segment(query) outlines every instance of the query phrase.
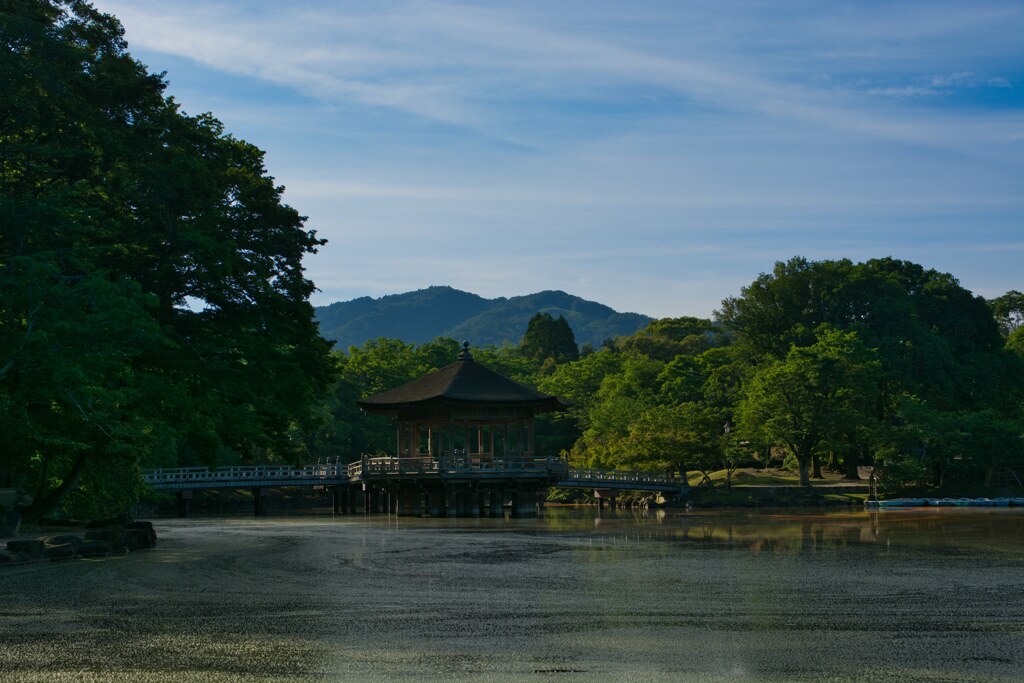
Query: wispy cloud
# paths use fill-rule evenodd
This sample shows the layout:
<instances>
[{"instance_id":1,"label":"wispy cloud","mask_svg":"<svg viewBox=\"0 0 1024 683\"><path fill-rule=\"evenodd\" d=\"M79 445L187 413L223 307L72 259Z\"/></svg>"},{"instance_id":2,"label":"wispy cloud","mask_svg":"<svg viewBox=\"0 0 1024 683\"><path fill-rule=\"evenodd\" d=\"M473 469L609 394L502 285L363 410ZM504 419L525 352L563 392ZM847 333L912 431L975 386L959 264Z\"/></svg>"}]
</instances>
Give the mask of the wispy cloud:
<instances>
[{"instance_id":1,"label":"wispy cloud","mask_svg":"<svg viewBox=\"0 0 1024 683\"><path fill-rule=\"evenodd\" d=\"M635 36L600 33L597 38L558 22L554 27L533 23L506 9L417 2L385 5L381 12L345 5L338 12L287 5L252 17L245 6L143 2L105 2L125 20L132 41L149 49L184 56L225 72L243 74L293 88L316 98L395 108L411 114L500 134L494 120L501 120L500 104L513 98L552 97L580 91L600 97L602 90L640 86L678 93L700 105L769 115L868 135L930 144L946 138L941 121L936 131L921 129L918 112L875 111L872 100L857 97L855 91L815 87L812 80L769 74L751 53L746 61L736 59L736 47L719 44L700 54L673 46L635 47ZM961 71L946 75L920 76L925 84L879 84L864 91L868 95L924 95L947 88L1007 83L1005 76ZM920 30L926 35L946 35L958 25L951 18ZM884 42L894 31L887 22L874 25L875 41ZM859 32L852 45L871 44ZM839 74L849 66L831 65Z\"/></svg>"},{"instance_id":2,"label":"wispy cloud","mask_svg":"<svg viewBox=\"0 0 1024 683\"><path fill-rule=\"evenodd\" d=\"M159 71L166 57L180 66L168 78L191 108L212 108L269 151L271 170L288 188L286 195L332 243L309 266L327 298L447 283L494 296L553 286L614 303L633 297L645 303L622 307L667 315L684 298L690 313L709 313L729 281L732 294L775 259L799 253L814 257L879 256L893 252L970 269L982 287L999 287L993 278L1016 279L1018 249L972 251L965 245L1015 244L1024 221L1024 75L1020 72L1024 8L1017 0L822 3L697 0L640 4L613 0L474 2L399 0L375 3L330 1L97 0L97 6L122 18L131 48Z\"/></svg>"}]
</instances>

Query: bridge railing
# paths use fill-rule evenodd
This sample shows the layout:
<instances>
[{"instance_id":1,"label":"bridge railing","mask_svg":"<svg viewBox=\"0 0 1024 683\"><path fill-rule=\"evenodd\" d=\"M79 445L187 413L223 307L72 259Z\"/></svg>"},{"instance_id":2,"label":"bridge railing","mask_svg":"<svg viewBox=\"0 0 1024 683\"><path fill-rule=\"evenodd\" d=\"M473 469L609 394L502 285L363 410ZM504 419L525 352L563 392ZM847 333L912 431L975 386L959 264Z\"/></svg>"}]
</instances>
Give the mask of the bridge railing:
<instances>
[{"instance_id":1,"label":"bridge railing","mask_svg":"<svg viewBox=\"0 0 1024 683\"><path fill-rule=\"evenodd\" d=\"M368 475L492 472L550 472L556 474L562 474L568 470L565 460L559 457L543 456L515 457L506 457L476 456L460 454L435 458L429 455L401 457L389 456L365 456L347 466L347 475L353 479Z\"/></svg>"},{"instance_id":2,"label":"bridge railing","mask_svg":"<svg viewBox=\"0 0 1024 683\"><path fill-rule=\"evenodd\" d=\"M524 474L531 476L546 474L557 478L570 486L583 484L597 488L628 484L630 488L648 485L663 487L683 487L686 483L675 477L653 473L590 469L569 469L564 458L539 456L500 458L480 458L460 454L454 457L433 458L429 456L396 457L392 456L366 456L349 464L330 463L294 467L285 465L257 465L224 467L211 470L203 467L153 469L144 472L144 481L155 487L181 488L190 485L210 487L241 485L260 485L271 486L306 485L357 480L366 476L466 474Z\"/></svg>"},{"instance_id":3,"label":"bridge railing","mask_svg":"<svg viewBox=\"0 0 1024 683\"><path fill-rule=\"evenodd\" d=\"M591 469L569 469L566 478L569 480L583 482L592 482L598 485L602 483L626 483L647 484L667 486L683 486L686 482L677 477L647 472Z\"/></svg>"},{"instance_id":4,"label":"bridge railing","mask_svg":"<svg viewBox=\"0 0 1024 683\"><path fill-rule=\"evenodd\" d=\"M460 454L452 456L441 456L439 468L447 472L486 471L517 471L530 472L553 471L558 472L567 470L567 465L564 459L554 456L511 456L507 457L484 455L480 456Z\"/></svg>"},{"instance_id":5,"label":"bridge railing","mask_svg":"<svg viewBox=\"0 0 1024 683\"><path fill-rule=\"evenodd\" d=\"M147 484L155 485L177 483L207 483L250 480L255 481L266 481L286 485L289 480L304 480L319 479L330 480L345 476L345 466L337 464L305 465L307 466L271 465L230 466L213 469L202 467L176 468L162 468L144 471L143 478Z\"/></svg>"}]
</instances>

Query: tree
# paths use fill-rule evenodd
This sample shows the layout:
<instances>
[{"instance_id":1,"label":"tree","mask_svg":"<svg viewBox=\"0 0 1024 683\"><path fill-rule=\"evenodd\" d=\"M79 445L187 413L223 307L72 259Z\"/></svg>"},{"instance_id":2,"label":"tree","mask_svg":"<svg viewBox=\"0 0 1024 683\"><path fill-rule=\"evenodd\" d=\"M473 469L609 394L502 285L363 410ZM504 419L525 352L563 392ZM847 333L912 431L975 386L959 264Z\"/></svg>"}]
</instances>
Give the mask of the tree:
<instances>
[{"instance_id":1,"label":"tree","mask_svg":"<svg viewBox=\"0 0 1024 683\"><path fill-rule=\"evenodd\" d=\"M882 477L889 480L891 486L902 484L900 473L919 471L918 483L943 488L951 485L955 488L967 484L991 485L999 471L1024 472L1024 420L1019 416L1008 416L992 410L970 411L941 411L912 396L905 396L900 402L898 414L900 419L890 442L896 446L888 451L880 469L889 469Z\"/></svg>"},{"instance_id":2,"label":"tree","mask_svg":"<svg viewBox=\"0 0 1024 683\"><path fill-rule=\"evenodd\" d=\"M159 449L167 431L153 428L155 404L146 400L147 390L160 379L138 374L132 366L162 335L147 310L153 305L136 284L95 273L67 281L53 264L20 255L0 265L0 430L4 435L4 465L16 473L34 499L25 512L34 517L54 506L73 489L80 476L98 475L102 470L116 471L141 450ZM138 486L123 487L130 493Z\"/></svg>"},{"instance_id":3,"label":"tree","mask_svg":"<svg viewBox=\"0 0 1024 683\"><path fill-rule=\"evenodd\" d=\"M524 356L539 361L543 361L548 358L553 358L556 364L578 360L579 352L572 329L562 315L556 321L549 313L539 312L530 319L526 332L520 346L520 351Z\"/></svg>"},{"instance_id":4,"label":"tree","mask_svg":"<svg viewBox=\"0 0 1024 683\"><path fill-rule=\"evenodd\" d=\"M908 394L928 403L932 410L953 412L993 410L1004 415L1014 412L1022 403L1021 360L1007 352L988 303L960 286L955 277L908 262L887 258L855 264L847 260L813 262L797 257L762 275L739 296L725 300L717 322L734 335L735 347L751 368L784 360L792 347L812 346L817 329L822 325L856 333L865 346L876 349L882 373L872 412L874 420L890 427L898 426L900 401ZM828 434L825 443L846 453L847 472L853 472L857 460L876 448L892 451L898 445L888 440L899 430L856 429Z\"/></svg>"},{"instance_id":5,"label":"tree","mask_svg":"<svg viewBox=\"0 0 1024 683\"><path fill-rule=\"evenodd\" d=\"M812 457L831 434L837 434L866 419L876 398L880 366L874 352L866 348L856 334L824 327L818 330L816 343L805 347L794 346L783 360L769 361L757 371L751 381L747 395L739 410L740 421L745 432L763 431L773 440L786 445L797 459L801 486L810 484L808 470Z\"/></svg>"},{"instance_id":6,"label":"tree","mask_svg":"<svg viewBox=\"0 0 1024 683\"><path fill-rule=\"evenodd\" d=\"M1024 324L1024 294L1016 290L1012 290L988 302L992 309L993 314L999 326L1000 331L1004 338L1009 337Z\"/></svg>"},{"instance_id":7,"label":"tree","mask_svg":"<svg viewBox=\"0 0 1024 683\"><path fill-rule=\"evenodd\" d=\"M17 449L13 457L36 497L28 513L38 516L59 503L87 472L136 472L139 463L210 464L238 459L296 459L306 447L295 435L312 430L322 395L335 371L327 343L319 336L308 299L315 286L303 275L302 258L324 244L281 199L282 191L265 172L262 151L225 133L211 115L187 116L164 94L165 82L129 56L118 21L77 0L37 0L5 4L0 12L0 143L5 151L0 159L0 271L6 294L0 302L1 337L12 342L0 348L0 398L12 417L4 434Z\"/></svg>"},{"instance_id":8,"label":"tree","mask_svg":"<svg viewBox=\"0 0 1024 683\"><path fill-rule=\"evenodd\" d=\"M709 320L689 317L659 319L651 322L647 327L629 336L618 338L615 342L615 347L626 353L640 353L658 361L668 362L681 355L693 356L725 343L727 339L723 332Z\"/></svg>"},{"instance_id":9,"label":"tree","mask_svg":"<svg viewBox=\"0 0 1024 683\"><path fill-rule=\"evenodd\" d=\"M694 403L688 403L675 406L654 406L646 410L630 424L625 456L621 460L623 464L647 470L665 470L678 473L685 482L688 469L696 469L705 473L704 480L710 483L707 473L721 462L722 448L720 415L715 411Z\"/></svg>"},{"instance_id":10,"label":"tree","mask_svg":"<svg viewBox=\"0 0 1024 683\"><path fill-rule=\"evenodd\" d=\"M1006 349L1015 353L1024 360L1024 328L1019 328L1009 335L1006 342Z\"/></svg>"}]
</instances>

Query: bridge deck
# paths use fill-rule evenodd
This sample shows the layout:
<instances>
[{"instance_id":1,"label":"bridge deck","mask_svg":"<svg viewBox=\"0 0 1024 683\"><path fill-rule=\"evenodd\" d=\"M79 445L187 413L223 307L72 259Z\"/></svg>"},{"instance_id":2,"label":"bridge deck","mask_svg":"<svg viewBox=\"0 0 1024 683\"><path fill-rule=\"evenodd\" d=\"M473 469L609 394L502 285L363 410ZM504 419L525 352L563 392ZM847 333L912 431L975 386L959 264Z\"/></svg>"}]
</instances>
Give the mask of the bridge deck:
<instances>
[{"instance_id":1,"label":"bridge deck","mask_svg":"<svg viewBox=\"0 0 1024 683\"><path fill-rule=\"evenodd\" d=\"M510 460L494 459L483 462L464 458L450 460L425 458L365 457L346 466L338 463L299 466L265 465L237 466L212 469L199 467L153 469L144 472L144 480L153 490L166 491L222 488L342 486L366 482L434 480L493 480L500 479L547 480L551 485L572 488L633 490L679 493L688 488L682 480L661 474L625 471L569 468L562 458L535 458Z\"/></svg>"}]
</instances>

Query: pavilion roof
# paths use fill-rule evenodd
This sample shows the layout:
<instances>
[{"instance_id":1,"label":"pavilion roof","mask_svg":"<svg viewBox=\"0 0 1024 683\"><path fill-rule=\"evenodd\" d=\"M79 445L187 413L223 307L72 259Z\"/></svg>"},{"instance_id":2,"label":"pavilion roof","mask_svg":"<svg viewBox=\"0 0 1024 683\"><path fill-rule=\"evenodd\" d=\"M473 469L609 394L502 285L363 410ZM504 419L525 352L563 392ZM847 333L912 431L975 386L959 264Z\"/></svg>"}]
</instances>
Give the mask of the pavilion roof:
<instances>
[{"instance_id":1,"label":"pavilion roof","mask_svg":"<svg viewBox=\"0 0 1024 683\"><path fill-rule=\"evenodd\" d=\"M556 397L524 386L474 361L466 346L456 361L433 372L400 386L357 401L359 406L370 412L390 413L399 409L423 406L433 403L444 402L466 405L495 406L511 406L531 408L538 412L564 410L568 405Z\"/></svg>"}]
</instances>

